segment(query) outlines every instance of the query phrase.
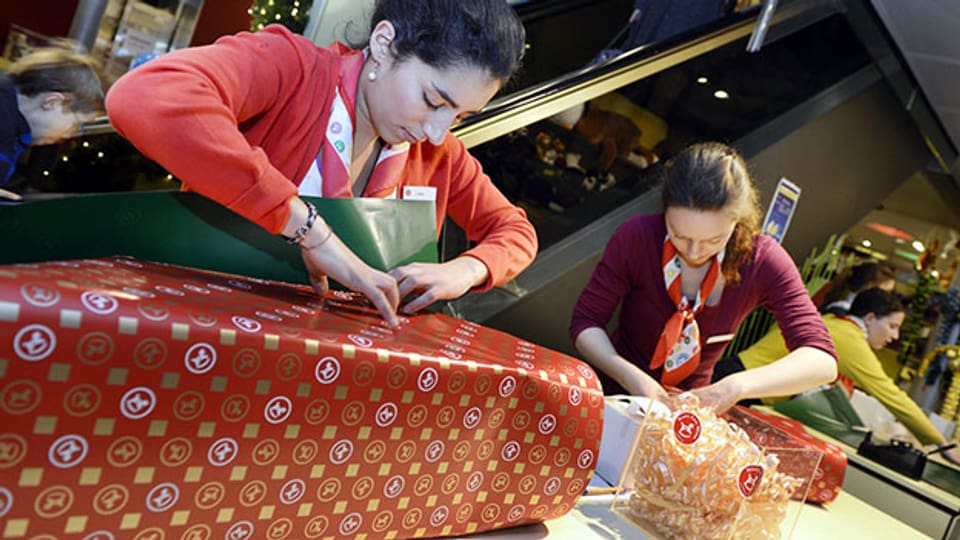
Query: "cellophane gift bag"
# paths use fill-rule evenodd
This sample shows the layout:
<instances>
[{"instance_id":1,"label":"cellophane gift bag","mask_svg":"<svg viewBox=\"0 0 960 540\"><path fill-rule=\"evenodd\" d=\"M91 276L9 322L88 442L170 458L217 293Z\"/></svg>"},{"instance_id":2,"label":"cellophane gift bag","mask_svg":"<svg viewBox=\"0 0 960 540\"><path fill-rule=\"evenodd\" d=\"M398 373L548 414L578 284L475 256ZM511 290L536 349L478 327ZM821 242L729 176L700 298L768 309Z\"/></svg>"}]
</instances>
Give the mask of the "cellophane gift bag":
<instances>
[{"instance_id":1,"label":"cellophane gift bag","mask_svg":"<svg viewBox=\"0 0 960 540\"><path fill-rule=\"evenodd\" d=\"M322 299L304 287L116 257L0 267L0 537L48 539L321 539L326 538L391 539L461 535L555 518L571 510L592 475L602 427L602 394L594 372L577 360L478 325L433 313L403 319L400 329L390 329L361 298L336 291Z\"/></svg>"},{"instance_id":2,"label":"cellophane gift bag","mask_svg":"<svg viewBox=\"0 0 960 540\"><path fill-rule=\"evenodd\" d=\"M646 410L619 484L619 493L611 509L632 523L650 539L688 539L693 540L748 539L752 540L790 538L803 504L790 501L808 486L820 459L819 452L810 448L768 446L751 439L744 430L716 415L711 409L700 406L696 395L685 393L673 397L665 403L655 402ZM798 467L786 472L783 467L784 460L801 463L796 454L802 454L809 467L803 471Z\"/></svg>"}]
</instances>

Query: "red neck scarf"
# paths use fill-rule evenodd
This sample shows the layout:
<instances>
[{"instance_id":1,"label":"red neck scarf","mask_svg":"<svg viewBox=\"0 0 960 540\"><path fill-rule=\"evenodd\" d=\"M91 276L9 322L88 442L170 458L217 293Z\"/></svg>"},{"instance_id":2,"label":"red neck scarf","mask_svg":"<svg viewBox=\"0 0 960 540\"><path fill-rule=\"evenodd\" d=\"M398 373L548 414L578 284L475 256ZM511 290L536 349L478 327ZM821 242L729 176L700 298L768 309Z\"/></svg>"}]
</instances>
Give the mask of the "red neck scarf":
<instances>
[{"instance_id":1,"label":"red neck scarf","mask_svg":"<svg viewBox=\"0 0 960 540\"><path fill-rule=\"evenodd\" d=\"M340 79L331 106L331 112L321 150L300 185L300 194L328 197L349 198L353 196L349 177L352 155L359 81L365 58L364 54L351 51L338 43L337 52L341 53ZM409 147L408 142L382 148L362 196L395 198L401 172L405 165Z\"/></svg>"},{"instance_id":2,"label":"red neck scarf","mask_svg":"<svg viewBox=\"0 0 960 540\"><path fill-rule=\"evenodd\" d=\"M668 296L677 309L666 322L658 342L650 364L652 369L663 367L661 374L661 383L668 386L675 386L695 372L700 362L701 352L700 333L695 317L701 311L717 283L724 254L723 250L710 261L708 269L692 307L682 293L681 259L675 246L667 236L664 242L661 258L664 280Z\"/></svg>"}]
</instances>

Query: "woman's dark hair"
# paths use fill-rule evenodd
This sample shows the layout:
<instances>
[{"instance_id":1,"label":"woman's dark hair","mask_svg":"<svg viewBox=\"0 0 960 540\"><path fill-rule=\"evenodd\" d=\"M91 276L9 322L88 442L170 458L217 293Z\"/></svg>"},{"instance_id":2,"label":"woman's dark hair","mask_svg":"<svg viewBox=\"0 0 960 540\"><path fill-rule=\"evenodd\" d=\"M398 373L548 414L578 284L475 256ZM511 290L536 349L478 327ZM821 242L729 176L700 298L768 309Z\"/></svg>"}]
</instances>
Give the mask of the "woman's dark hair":
<instances>
[{"instance_id":1,"label":"woman's dark hair","mask_svg":"<svg viewBox=\"0 0 960 540\"><path fill-rule=\"evenodd\" d=\"M824 298L823 306L845 298L851 293L856 293L864 289L878 286L884 282L896 279L895 271L889 265L873 261L868 261L845 269L831 281L829 291Z\"/></svg>"},{"instance_id":2,"label":"woman's dark hair","mask_svg":"<svg viewBox=\"0 0 960 540\"><path fill-rule=\"evenodd\" d=\"M848 313L861 318L872 312L876 317L881 318L894 313L905 311L905 307L899 298L894 294L879 288L869 288L858 293L855 297Z\"/></svg>"},{"instance_id":3,"label":"woman's dark hair","mask_svg":"<svg viewBox=\"0 0 960 540\"><path fill-rule=\"evenodd\" d=\"M736 222L735 230L727 244L722 269L723 276L729 282L734 283L740 280L740 268L751 257L755 238L759 231L760 212L757 200L757 194L744 159L732 148L716 141L691 145L667 161L663 167L662 208L679 207L705 211L723 210Z\"/></svg>"},{"instance_id":4,"label":"woman's dark hair","mask_svg":"<svg viewBox=\"0 0 960 540\"><path fill-rule=\"evenodd\" d=\"M400 62L412 55L434 68L444 68L454 66L475 66L485 69L504 84L510 79L519 67L525 46L525 29L512 7L503 0L378 0L371 21L371 29L384 19L393 24L396 34L391 46L396 57Z\"/></svg>"}]
</instances>

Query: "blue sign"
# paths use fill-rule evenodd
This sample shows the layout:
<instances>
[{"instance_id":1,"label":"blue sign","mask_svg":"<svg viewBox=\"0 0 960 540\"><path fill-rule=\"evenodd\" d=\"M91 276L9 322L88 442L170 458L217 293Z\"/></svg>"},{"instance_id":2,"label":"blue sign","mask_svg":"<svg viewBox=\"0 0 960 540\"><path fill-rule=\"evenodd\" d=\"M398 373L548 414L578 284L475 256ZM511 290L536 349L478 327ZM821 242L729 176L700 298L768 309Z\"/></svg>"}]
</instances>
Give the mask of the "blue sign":
<instances>
[{"instance_id":1,"label":"blue sign","mask_svg":"<svg viewBox=\"0 0 960 540\"><path fill-rule=\"evenodd\" d=\"M785 178L781 178L775 191L763 223L762 232L774 238L779 244L782 240L785 235L791 221L800 197L801 191L800 187Z\"/></svg>"}]
</instances>

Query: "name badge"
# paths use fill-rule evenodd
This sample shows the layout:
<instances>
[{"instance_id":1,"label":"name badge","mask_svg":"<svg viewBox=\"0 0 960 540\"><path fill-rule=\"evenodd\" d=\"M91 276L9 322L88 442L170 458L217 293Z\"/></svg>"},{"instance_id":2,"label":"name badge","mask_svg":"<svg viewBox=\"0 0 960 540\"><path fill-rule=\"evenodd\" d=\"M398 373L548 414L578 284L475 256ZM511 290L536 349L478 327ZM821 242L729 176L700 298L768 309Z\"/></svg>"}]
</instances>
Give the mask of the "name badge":
<instances>
[{"instance_id":1,"label":"name badge","mask_svg":"<svg viewBox=\"0 0 960 540\"><path fill-rule=\"evenodd\" d=\"M708 345L716 343L720 343L732 341L735 336L732 332L728 334L724 334L711 336L706 339L705 344Z\"/></svg>"},{"instance_id":2,"label":"name badge","mask_svg":"<svg viewBox=\"0 0 960 540\"><path fill-rule=\"evenodd\" d=\"M437 188L432 186L405 186L403 189L403 200L422 201L436 201L437 195Z\"/></svg>"}]
</instances>

